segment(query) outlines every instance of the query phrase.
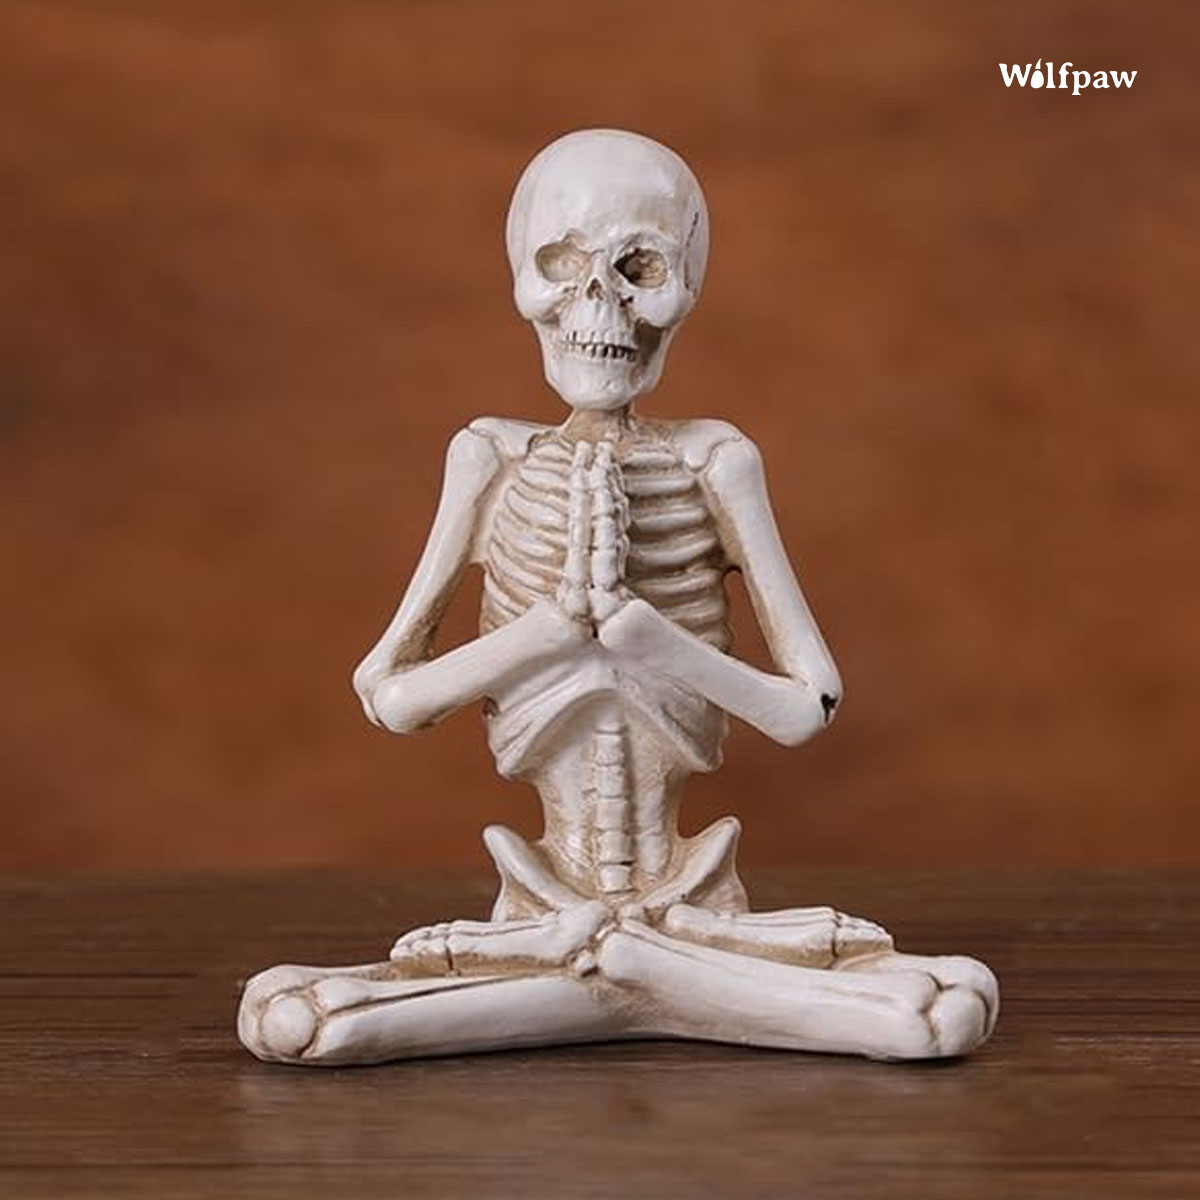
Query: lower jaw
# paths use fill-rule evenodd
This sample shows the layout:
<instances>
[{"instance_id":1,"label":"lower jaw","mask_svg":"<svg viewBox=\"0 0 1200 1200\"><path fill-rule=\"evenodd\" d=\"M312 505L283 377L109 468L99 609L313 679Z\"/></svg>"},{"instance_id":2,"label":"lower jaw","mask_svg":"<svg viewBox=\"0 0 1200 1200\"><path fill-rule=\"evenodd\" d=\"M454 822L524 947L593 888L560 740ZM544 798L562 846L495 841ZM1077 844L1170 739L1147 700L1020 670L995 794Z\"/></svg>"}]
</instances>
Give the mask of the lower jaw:
<instances>
[{"instance_id":1,"label":"lower jaw","mask_svg":"<svg viewBox=\"0 0 1200 1200\"><path fill-rule=\"evenodd\" d=\"M560 364L549 375L551 383L567 403L579 408L617 408L629 403L640 391L634 364L607 362L573 362Z\"/></svg>"}]
</instances>

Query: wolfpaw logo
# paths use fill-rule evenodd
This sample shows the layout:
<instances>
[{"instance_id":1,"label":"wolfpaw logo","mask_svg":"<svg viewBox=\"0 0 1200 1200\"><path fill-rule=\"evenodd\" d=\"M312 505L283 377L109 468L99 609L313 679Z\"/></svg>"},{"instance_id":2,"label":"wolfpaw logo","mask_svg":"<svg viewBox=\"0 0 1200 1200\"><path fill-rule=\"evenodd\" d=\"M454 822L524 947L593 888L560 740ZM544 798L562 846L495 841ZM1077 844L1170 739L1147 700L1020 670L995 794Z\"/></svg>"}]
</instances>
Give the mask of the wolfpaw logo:
<instances>
[{"instance_id":1,"label":"wolfpaw logo","mask_svg":"<svg viewBox=\"0 0 1200 1200\"><path fill-rule=\"evenodd\" d=\"M1054 82L1054 62L1047 61L1043 72L1042 59L1035 64L1025 64L1023 69L1017 64L999 64L1005 87L1011 87L1015 81L1019 86L1052 90L1072 88L1071 95L1079 96L1082 90L1090 86L1093 90L1124 87L1131 89L1138 71L1100 71L1072 70L1074 64L1069 62L1063 63L1057 68L1058 84ZM1073 82L1066 81L1069 73Z\"/></svg>"}]
</instances>

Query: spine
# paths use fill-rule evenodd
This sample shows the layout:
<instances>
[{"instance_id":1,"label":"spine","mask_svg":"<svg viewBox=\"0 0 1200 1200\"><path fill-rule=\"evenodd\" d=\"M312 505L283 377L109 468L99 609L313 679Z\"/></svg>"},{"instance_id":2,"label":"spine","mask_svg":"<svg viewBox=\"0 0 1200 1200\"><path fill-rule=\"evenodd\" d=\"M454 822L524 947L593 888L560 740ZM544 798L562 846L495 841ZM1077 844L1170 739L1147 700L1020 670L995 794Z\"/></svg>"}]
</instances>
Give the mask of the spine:
<instances>
[{"instance_id":1,"label":"spine","mask_svg":"<svg viewBox=\"0 0 1200 1200\"><path fill-rule=\"evenodd\" d=\"M629 804L624 738L621 728L616 723L604 723L593 736L592 784L596 846L595 858L599 888L602 894L611 895L632 890L633 842L628 828Z\"/></svg>"}]
</instances>

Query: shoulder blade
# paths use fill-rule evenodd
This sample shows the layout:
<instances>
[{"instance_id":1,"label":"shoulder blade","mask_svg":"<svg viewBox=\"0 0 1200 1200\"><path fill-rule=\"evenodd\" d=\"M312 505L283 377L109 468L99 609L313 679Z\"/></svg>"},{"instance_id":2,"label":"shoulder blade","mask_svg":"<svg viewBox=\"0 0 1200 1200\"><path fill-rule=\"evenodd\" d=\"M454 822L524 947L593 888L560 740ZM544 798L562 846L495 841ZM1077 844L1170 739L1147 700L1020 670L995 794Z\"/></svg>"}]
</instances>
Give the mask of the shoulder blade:
<instances>
[{"instance_id":1,"label":"shoulder blade","mask_svg":"<svg viewBox=\"0 0 1200 1200\"><path fill-rule=\"evenodd\" d=\"M717 447L731 441L750 441L737 427L728 422L715 419L702 418L679 422L672 430L672 436L687 466L694 471L701 472L707 468Z\"/></svg>"},{"instance_id":2,"label":"shoulder blade","mask_svg":"<svg viewBox=\"0 0 1200 1200\"><path fill-rule=\"evenodd\" d=\"M506 459L521 458L525 456L534 437L549 430L551 426L540 423L508 418L490 417L480 417L470 422L467 428L490 439Z\"/></svg>"}]
</instances>

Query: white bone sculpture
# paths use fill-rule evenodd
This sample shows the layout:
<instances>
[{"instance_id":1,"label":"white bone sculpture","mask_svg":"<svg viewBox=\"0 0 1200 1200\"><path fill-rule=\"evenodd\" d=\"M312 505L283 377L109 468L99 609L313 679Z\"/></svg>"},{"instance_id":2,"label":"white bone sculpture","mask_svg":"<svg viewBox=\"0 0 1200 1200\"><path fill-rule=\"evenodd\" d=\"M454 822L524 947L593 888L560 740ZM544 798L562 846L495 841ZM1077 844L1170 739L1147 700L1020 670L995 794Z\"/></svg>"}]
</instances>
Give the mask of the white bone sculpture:
<instances>
[{"instance_id":1,"label":"white bone sculpture","mask_svg":"<svg viewBox=\"0 0 1200 1200\"><path fill-rule=\"evenodd\" d=\"M274 967L249 980L238 1013L240 1040L261 1059L304 1064L368 1063L407 1057L602 1039L680 1037L891 1058L926 1058L967 1053L986 1039L995 1023L999 992L992 972L971 957L902 955L882 927L822 907L751 913L733 861L740 824L728 816L691 839L680 836L675 819L686 775L718 766L729 713L785 745L799 745L828 724L840 696L840 679L789 565L769 503L759 451L737 428L717 420L659 421L635 413L631 402L658 382L670 341L700 293L709 231L703 194L678 155L639 134L595 129L562 136L533 159L517 186L506 225L517 307L538 333L547 380L572 410L560 427L489 417L474 421L449 444L442 497L424 553L391 625L355 672L354 685L371 720L397 733L412 732L482 699L499 774L533 783L544 807L545 835L532 845L500 825L483 834L502 881L490 921L454 920L403 935L386 962L346 968ZM730 656L723 577L741 570L779 674L764 673ZM478 639L433 658L433 635L467 565L483 566L484 594Z\"/></svg>"}]
</instances>

